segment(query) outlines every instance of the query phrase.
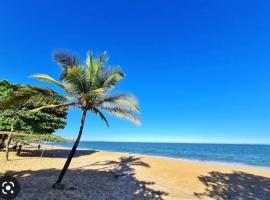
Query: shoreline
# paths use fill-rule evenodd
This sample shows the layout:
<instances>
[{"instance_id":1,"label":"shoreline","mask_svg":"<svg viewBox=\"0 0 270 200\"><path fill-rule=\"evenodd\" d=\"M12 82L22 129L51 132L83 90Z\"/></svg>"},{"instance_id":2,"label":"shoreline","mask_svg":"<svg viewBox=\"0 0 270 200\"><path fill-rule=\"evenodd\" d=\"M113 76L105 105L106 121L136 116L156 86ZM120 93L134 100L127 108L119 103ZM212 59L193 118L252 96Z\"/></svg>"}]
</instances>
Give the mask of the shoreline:
<instances>
[{"instance_id":1,"label":"shoreline","mask_svg":"<svg viewBox=\"0 0 270 200\"><path fill-rule=\"evenodd\" d=\"M199 163L203 163L217 165L233 167L244 168L267 170L270 170L270 166L252 165L239 162L235 162L217 161L207 160L203 160L188 158L179 158L167 156L163 156L147 154L142 154L129 152L113 151L99 149L81 148L77 148L77 150L87 150L103 152L110 153L129 154L139 156L143 156L157 158L161 158L175 160L191 162ZM60 145L60 146L48 144L45 144L48 146L62 148L68 150L72 148L65 147Z\"/></svg>"}]
</instances>

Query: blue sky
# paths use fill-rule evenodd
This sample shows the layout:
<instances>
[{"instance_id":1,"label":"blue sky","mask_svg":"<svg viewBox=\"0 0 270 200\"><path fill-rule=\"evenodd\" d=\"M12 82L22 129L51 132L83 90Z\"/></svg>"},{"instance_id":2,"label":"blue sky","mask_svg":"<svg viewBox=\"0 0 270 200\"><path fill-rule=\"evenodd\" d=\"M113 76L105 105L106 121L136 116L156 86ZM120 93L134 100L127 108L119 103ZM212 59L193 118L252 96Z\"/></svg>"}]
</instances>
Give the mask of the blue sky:
<instances>
[{"instance_id":1,"label":"blue sky","mask_svg":"<svg viewBox=\"0 0 270 200\"><path fill-rule=\"evenodd\" d=\"M200 142L239 143L270 143L270 22L269 1L231 1L200 0L180 1L79 1L33 1L5 0L0 2L0 79L6 79L13 82L26 83L45 86L50 86L28 78L31 74L40 73L46 73L57 78L61 70L52 59L52 54L55 50L66 49L76 52L83 58L88 50L99 53L106 49L110 57L110 65L119 64L127 75L119 87L119 91L130 91L138 97L142 111L141 117L143 122L142 127L137 127L125 121L109 117L111 126L109 130L96 116L88 115L83 140L116 141ZM61 135L75 138L79 125L80 111L70 110L67 129L57 132Z\"/></svg>"}]
</instances>

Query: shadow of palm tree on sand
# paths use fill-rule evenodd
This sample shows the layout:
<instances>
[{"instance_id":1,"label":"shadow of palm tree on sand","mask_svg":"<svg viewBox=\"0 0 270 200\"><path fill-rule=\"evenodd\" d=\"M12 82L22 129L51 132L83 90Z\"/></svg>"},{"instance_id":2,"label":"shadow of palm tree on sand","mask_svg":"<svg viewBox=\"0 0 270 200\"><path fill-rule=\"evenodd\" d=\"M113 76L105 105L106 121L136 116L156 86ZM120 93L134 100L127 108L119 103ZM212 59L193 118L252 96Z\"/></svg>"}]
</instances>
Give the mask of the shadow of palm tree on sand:
<instances>
[{"instance_id":1,"label":"shadow of palm tree on sand","mask_svg":"<svg viewBox=\"0 0 270 200\"><path fill-rule=\"evenodd\" d=\"M129 157L120 157L118 161L114 161L114 160L111 161L97 162L93 164L90 165L93 166L101 166L100 170L106 170L110 169L116 178L123 176L133 176L135 175L135 171L133 167L132 169L132 166L140 166L150 168L150 165L144 162L140 161L140 158L132 156L127 156Z\"/></svg>"},{"instance_id":2,"label":"shadow of palm tree on sand","mask_svg":"<svg viewBox=\"0 0 270 200\"><path fill-rule=\"evenodd\" d=\"M252 174L241 172L236 171L232 173L224 173L212 171L206 176L201 176L197 178L207 187L204 193L194 193L197 197L202 198L210 197L217 200L225 200L223 199L230 200L270 200L270 179L266 177L254 175Z\"/></svg>"},{"instance_id":3,"label":"shadow of palm tree on sand","mask_svg":"<svg viewBox=\"0 0 270 200\"><path fill-rule=\"evenodd\" d=\"M146 200L162 200L164 195L167 195L167 193L149 188L149 186L154 185L154 182L147 182L138 180L134 177L135 173L133 168L131 166L133 165L146 167L150 167L149 165L139 160L139 158L129 157L122 157L117 161L109 161L91 164L97 166L103 166L99 169L86 169L89 165L74 169L70 169L64 179L65 189L63 190L56 190L51 187L59 173L59 169L49 169L34 171L27 170L18 172L12 171L8 171L6 174L15 176L19 181L21 185L21 191L17 199L28 200L53 200L59 199L102 200L127 200L131 199Z\"/></svg>"}]
</instances>

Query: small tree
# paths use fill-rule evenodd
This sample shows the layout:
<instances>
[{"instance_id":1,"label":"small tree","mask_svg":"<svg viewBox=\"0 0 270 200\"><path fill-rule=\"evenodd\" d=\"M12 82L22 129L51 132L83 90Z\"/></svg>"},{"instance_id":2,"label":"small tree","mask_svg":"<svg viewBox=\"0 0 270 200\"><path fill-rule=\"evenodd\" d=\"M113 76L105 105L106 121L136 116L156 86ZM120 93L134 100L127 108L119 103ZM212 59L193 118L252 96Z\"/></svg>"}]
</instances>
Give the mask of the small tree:
<instances>
[{"instance_id":1,"label":"small tree","mask_svg":"<svg viewBox=\"0 0 270 200\"><path fill-rule=\"evenodd\" d=\"M30 104L23 101L15 101L5 105L1 103L0 112L0 131L9 131L8 138L6 144L6 160L8 160L9 150L9 146L12 140L13 135L13 131L22 131L27 133L38 134L49 134L53 133L57 129L61 129L65 127L66 123L66 116L67 114L66 109L60 108L45 109L41 111L37 112L30 112L30 109L34 109L43 105L41 101L34 101ZM16 84L12 84L7 81L0 81L0 102L4 102L11 97L18 91L29 86L20 85ZM55 103L62 103L56 99Z\"/></svg>"}]
</instances>

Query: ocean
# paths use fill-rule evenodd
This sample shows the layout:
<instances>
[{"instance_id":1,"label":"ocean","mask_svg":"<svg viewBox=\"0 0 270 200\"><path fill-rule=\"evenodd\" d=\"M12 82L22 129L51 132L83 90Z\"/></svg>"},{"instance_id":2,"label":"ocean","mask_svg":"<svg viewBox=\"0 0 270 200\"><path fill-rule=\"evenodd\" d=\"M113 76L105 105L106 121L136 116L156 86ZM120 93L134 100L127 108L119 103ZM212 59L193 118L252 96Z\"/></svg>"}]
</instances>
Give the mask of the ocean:
<instances>
[{"instance_id":1,"label":"ocean","mask_svg":"<svg viewBox=\"0 0 270 200\"><path fill-rule=\"evenodd\" d=\"M95 142L81 141L79 148L82 149L91 149L104 151L119 152L124 152L147 155L154 156L159 156L172 158L179 159L185 159L201 161L234 164L247 165L261 167L265 167L270 168L270 145L258 145L236 144L202 144L180 143L148 143L126 142ZM62 143L50 143L50 145L54 145L71 148L74 142L64 142Z\"/></svg>"}]
</instances>

